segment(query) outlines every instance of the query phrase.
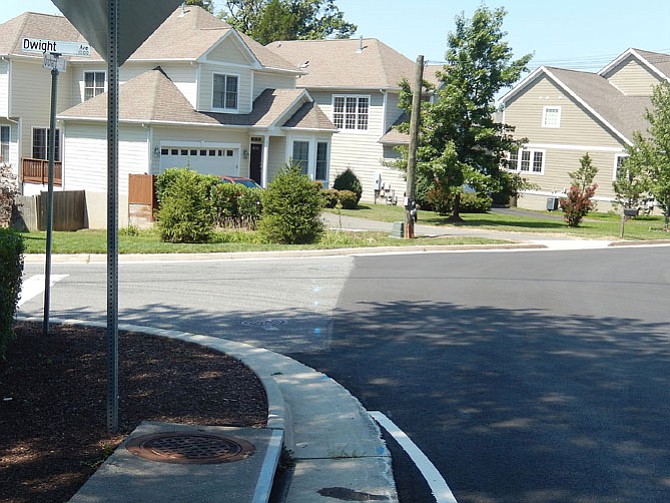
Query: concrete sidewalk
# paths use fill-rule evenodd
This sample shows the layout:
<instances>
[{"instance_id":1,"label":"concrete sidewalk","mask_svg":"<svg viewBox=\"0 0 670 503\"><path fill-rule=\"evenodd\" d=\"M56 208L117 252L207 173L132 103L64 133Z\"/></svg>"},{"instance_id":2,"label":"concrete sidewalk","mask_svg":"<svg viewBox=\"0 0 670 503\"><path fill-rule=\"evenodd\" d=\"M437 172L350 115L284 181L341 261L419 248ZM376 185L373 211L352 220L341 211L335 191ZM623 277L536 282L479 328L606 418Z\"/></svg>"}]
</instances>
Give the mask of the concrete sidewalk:
<instances>
[{"instance_id":1,"label":"concrete sidewalk","mask_svg":"<svg viewBox=\"0 0 670 503\"><path fill-rule=\"evenodd\" d=\"M338 494L347 501L398 501L392 471L390 454L383 440L378 426L355 398L332 379L292 359L264 349L212 337L121 324L119 330L139 332L196 343L232 356L240 360L259 376L265 388L268 400L268 423L265 429L237 428L207 428L144 422L107 460L71 500L75 503L186 502L264 503L269 500L274 474L280 460L282 442L295 462L292 474L283 490L283 501L287 503L316 503L334 501L329 495ZM188 435L221 435L233 440L240 439L253 445L256 452L242 460L221 464L172 464L141 459L128 451L126 444L136 438L156 434L167 434L175 431ZM85 323L75 320L51 320L55 323Z\"/></svg>"}]
</instances>

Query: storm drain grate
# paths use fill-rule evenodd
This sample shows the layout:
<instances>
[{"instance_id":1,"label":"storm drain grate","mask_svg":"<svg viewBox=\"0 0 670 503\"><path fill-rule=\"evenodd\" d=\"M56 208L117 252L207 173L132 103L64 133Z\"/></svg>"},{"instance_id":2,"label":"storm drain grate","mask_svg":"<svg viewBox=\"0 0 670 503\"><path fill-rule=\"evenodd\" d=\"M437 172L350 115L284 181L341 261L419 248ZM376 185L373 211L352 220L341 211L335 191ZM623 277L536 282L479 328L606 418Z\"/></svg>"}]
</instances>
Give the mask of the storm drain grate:
<instances>
[{"instance_id":1,"label":"storm drain grate","mask_svg":"<svg viewBox=\"0 0 670 503\"><path fill-rule=\"evenodd\" d=\"M139 436L132 439L126 444L126 449L132 453L146 460L177 464L214 464L238 461L251 456L255 450L254 446L245 440L211 433L172 432Z\"/></svg>"},{"instance_id":2,"label":"storm drain grate","mask_svg":"<svg viewBox=\"0 0 670 503\"><path fill-rule=\"evenodd\" d=\"M286 324L286 320L280 319L260 319L256 320L245 320L241 322L242 325L249 326L257 328L261 328L268 331L275 331L279 330L279 326Z\"/></svg>"}]
</instances>

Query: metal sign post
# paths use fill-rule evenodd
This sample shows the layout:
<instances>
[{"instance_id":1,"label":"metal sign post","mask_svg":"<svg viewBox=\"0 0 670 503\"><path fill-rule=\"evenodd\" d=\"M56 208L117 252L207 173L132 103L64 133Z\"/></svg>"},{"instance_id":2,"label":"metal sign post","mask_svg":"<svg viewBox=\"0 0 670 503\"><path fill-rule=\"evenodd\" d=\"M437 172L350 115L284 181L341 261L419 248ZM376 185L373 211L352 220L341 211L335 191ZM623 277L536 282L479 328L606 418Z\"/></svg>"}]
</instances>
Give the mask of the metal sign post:
<instances>
[{"instance_id":1,"label":"metal sign post","mask_svg":"<svg viewBox=\"0 0 670 503\"><path fill-rule=\"evenodd\" d=\"M119 68L130 56L163 22L180 4L180 0L88 0L84 5L80 0L51 0L108 63L108 162L107 279L107 431L115 434L118 430L118 248L118 114L119 110L118 87Z\"/></svg>"}]
</instances>

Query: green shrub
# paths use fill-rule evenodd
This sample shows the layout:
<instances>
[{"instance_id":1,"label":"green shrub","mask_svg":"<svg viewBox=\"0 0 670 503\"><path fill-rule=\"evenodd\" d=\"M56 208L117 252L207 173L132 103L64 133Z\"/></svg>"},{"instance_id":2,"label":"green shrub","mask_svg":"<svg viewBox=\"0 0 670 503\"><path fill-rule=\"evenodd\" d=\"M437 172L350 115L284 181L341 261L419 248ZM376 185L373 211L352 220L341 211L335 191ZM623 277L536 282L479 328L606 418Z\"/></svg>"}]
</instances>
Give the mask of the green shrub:
<instances>
[{"instance_id":1,"label":"green shrub","mask_svg":"<svg viewBox=\"0 0 670 503\"><path fill-rule=\"evenodd\" d=\"M162 187L162 200L158 215L158 227L162 240L175 243L193 243L210 241L213 231L213 217L210 200L210 189L212 185L212 177L200 174L188 169L182 169L177 173L170 173L169 183Z\"/></svg>"},{"instance_id":2,"label":"green shrub","mask_svg":"<svg viewBox=\"0 0 670 503\"><path fill-rule=\"evenodd\" d=\"M256 229L257 226L262 214L262 199L263 189L246 187L243 187L244 189L240 198L238 198L238 216L241 227L245 227L249 229Z\"/></svg>"},{"instance_id":3,"label":"green shrub","mask_svg":"<svg viewBox=\"0 0 670 503\"><path fill-rule=\"evenodd\" d=\"M460 203L460 213L485 213L490 210L493 202L492 198L484 194L478 193L462 193Z\"/></svg>"},{"instance_id":4,"label":"green shrub","mask_svg":"<svg viewBox=\"0 0 670 503\"><path fill-rule=\"evenodd\" d=\"M340 190L338 193L338 198L341 205L343 209L356 209L358 200L357 196L354 192L347 190Z\"/></svg>"},{"instance_id":5,"label":"green shrub","mask_svg":"<svg viewBox=\"0 0 670 503\"><path fill-rule=\"evenodd\" d=\"M15 197L20 194L18 185L15 174L13 173L11 165L0 163L0 227L10 227L12 215L15 204Z\"/></svg>"},{"instance_id":6,"label":"green shrub","mask_svg":"<svg viewBox=\"0 0 670 503\"><path fill-rule=\"evenodd\" d=\"M168 188L173 184L176 179L180 177L185 168L170 168L165 170L160 174L156 178L154 188L156 194L156 198L159 204L161 203Z\"/></svg>"},{"instance_id":7,"label":"green shrub","mask_svg":"<svg viewBox=\"0 0 670 503\"><path fill-rule=\"evenodd\" d=\"M23 242L21 237L12 230L0 228L0 359L4 359L7 341L14 339L13 322L17 307L21 288L23 265Z\"/></svg>"},{"instance_id":8,"label":"green shrub","mask_svg":"<svg viewBox=\"0 0 670 503\"><path fill-rule=\"evenodd\" d=\"M273 243L294 244L312 243L318 239L323 231L323 224L320 218L323 201L318 189L311 181L308 176L302 174L300 165L286 165L263 193L262 202L262 217L259 224L259 231L265 240Z\"/></svg>"},{"instance_id":9,"label":"green shrub","mask_svg":"<svg viewBox=\"0 0 670 503\"><path fill-rule=\"evenodd\" d=\"M337 204L338 200L338 195L339 191L335 189L323 189L319 191L323 199L325 208L335 208Z\"/></svg>"},{"instance_id":10,"label":"green shrub","mask_svg":"<svg viewBox=\"0 0 670 503\"><path fill-rule=\"evenodd\" d=\"M448 186L442 184L437 181L435 181L432 188L427 192L426 197L430 207L440 215L448 215L453 211L454 197Z\"/></svg>"},{"instance_id":11,"label":"green shrub","mask_svg":"<svg viewBox=\"0 0 670 503\"><path fill-rule=\"evenodd\" d=\"M339 190L347 190L351 191L355 193L357 198L356 200L357 204L360 201L363 191L361 183L357 176L353 172L349 167L348 169L338 175L335 179L333 184L333 188Z\"/></svg>"}]
</instances>

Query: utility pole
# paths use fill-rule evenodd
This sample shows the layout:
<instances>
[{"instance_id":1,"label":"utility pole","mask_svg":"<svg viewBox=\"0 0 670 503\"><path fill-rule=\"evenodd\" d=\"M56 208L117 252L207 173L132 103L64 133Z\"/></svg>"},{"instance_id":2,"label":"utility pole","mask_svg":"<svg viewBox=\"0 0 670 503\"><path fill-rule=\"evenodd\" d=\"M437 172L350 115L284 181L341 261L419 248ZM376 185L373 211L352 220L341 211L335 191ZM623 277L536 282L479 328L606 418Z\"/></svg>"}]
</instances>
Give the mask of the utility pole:
<instances>
[{"instance_id":1,"label":"utility pole","mask_svg":"<svg viewBox=\"0 0 670 503\"><path fill-rule=\"evenodd\" d=\"M405 239L413 239L415 236L414 228L416 212L415 191L415 184L418 140L419 134L422 91L424 64L424 55L418 55L416 62L416 67L410 123L410 139L408 156L407 177L407 193L405 199Z\"/></svg>"}]
</instances>

